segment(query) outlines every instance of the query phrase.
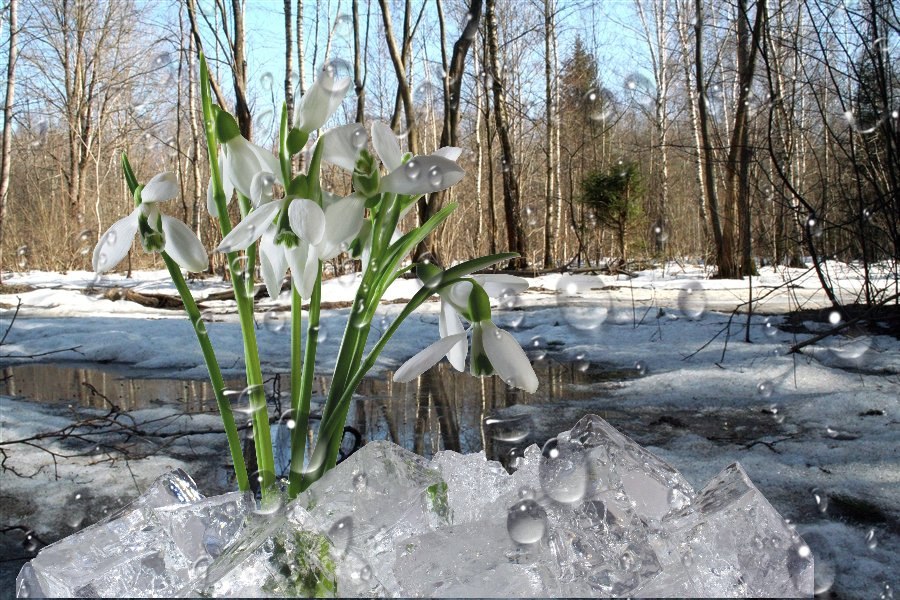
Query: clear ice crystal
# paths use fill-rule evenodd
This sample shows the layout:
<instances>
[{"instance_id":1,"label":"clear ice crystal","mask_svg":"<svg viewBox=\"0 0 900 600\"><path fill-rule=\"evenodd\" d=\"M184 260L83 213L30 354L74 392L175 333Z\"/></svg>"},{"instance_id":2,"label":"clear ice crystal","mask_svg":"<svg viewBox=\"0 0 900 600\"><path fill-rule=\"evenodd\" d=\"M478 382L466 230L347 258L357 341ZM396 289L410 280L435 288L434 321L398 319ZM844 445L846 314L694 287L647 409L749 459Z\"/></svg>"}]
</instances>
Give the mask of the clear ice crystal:
<instances>
[{"instance_id":1,"label":"clear ice crystal","mask_svg":"<svg viewBox=\"0 0 900 600\"><path fill-rule=\"evenodd\" d=\"M179 470L160 478L146 492L119 513L46 548L20 570L17 596L334 596L357 597L406 596L731 596L810 596L813 591L813 561L808 546L763 497L737 462L726 469L697 494L676 470L595 416L588 416L541 448L529 446L512 475L482 454L440 453L430 462L389 442L372 442L363 447L291 503L277 502L277 510L259 510L251 495L236 493L205 499L188 476Z\"/></svg>"}]
</instances>

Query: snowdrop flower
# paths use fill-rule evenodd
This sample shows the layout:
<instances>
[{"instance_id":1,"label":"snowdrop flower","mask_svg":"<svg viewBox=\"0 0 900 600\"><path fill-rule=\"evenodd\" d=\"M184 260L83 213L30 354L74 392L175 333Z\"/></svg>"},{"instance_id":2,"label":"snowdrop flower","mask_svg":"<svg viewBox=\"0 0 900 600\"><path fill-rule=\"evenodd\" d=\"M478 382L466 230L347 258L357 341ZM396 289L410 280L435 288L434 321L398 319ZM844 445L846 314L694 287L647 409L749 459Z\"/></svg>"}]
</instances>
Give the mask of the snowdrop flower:
<instances>
[{"instance_id":1,"label":"snowdrop flower","mask_svg":"<svg viewBox=\"0 0 900 600\"><path fill-rule=\"evenodd\" d=\"M280 292L282 279L290 267L295 287L302 297L310 297L317 273L318 261L332 259L344 250L344 246L355 238L362 226L364 214L364 199L356 194L341 198L323 192L324 209L312 200L301 198L283 199L260 203L221 242L216 251L229 252L245 249L260 239L260 256L263 278L270 297L276 298ZM287 225L282 219L287 209Z\"/></svg>"},{"instance_id":2,"label":"snowdrop flower","mask_svg":"<svg viewBox=\"0 0 900 600\"><path fill-rule=\"evenodd\" d=\"M427 155L414 156L404 163L404 155L395 136L388 125L375 121L371 126L372 144L387 173L380 180L378 191L413 196L440 191L458 183L464 177L464 171L454 162L460 157L461 149L453 147L445 147ZM366 144L365 131L358 123L332 129L324 134L325 146L322 159L352 172Z\"/></svg>"},{"instance_id":3,"label":"snowdrop flower","mask_svg":"<svg viewBox=\"0 0 900 600\"><path fill-rule=\"evenodd\" d=\"M283 183L279 161L277 157L270 152L250 142L242 137L236 121L228 112L220 111L216 118L216 131L221 147L218 160L227 203L230 199L232 190L235 189L248 199L260 195L262 186L253 187L255 179L261 174L269 184L269 188L276 182ZM218 216L218 210L214 209L215 203L212 197L212 180L208 189L207 201L211 216Z\"/></svg>"},{"instance_id":4,"label":"snowdrop flower","mask_svg":"<svg viewBox=\"0 0 900 600\"><path fill-rule=\"evenodd\" d=\"M467 352L466 338L471 331L471 352L470 369L472 374L477 376L497 374L509 385L534 393L538 386L538 380L527 356L511 334L498 328L491 320L486 289L496 290L499 294L509 290L521 290L528 286L524 281L512 276L485 275L472 277L477 281L460 281L441 294L441 313L439 323L440 339L411 358L395 372L393 380L401 383L411 381L438 362L445 356L457 370L463 371ZM470 320L471 324L468 330L464 329L459 314ZM488 288L482 288L478 280L484 281Z\"/></svg>"},{"instance_id":5,"label":"snowdrop flower","mask_svg":"<svg viewBox=\"0 0 900 600\"><path fill-rule=\"evenodd\" d=\"M335 79L334 74L334 69L326 66L320 73L313 84L301 98L295 112L293 126L298 129L308 134L320 128L337 109L341 104L351 84L351 80L347 78Z\"/></svg>"},{"instance_id":6,"label":"snowdrop flower","mask_svg":"<svg viewBox=\"0 0 900 600\"><path fill-rule=\"evenodd\" d=\"M113 224L101 237L94 251L92 263L96 273L106 272L116 267L127 254L136 233L140 232L142 244L147 251L164 251L177 263L189 271L196 272L205 270L208 265L208 258L204 247L191 230L177 219L160 213L157 204L171 199L177 196L179 190L175 175L169 171L154 176L140 191L141 203L127 216Z\"/></svg>"}]
</instances>

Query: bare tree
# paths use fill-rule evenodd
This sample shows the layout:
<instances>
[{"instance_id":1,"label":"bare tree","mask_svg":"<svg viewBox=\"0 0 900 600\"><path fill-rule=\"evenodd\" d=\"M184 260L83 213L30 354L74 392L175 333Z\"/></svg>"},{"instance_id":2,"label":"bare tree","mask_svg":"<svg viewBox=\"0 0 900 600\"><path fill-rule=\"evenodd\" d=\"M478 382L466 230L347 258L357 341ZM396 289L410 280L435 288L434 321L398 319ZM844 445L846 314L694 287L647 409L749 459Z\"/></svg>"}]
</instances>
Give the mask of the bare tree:
<instances>
[{"instance_id":1,"label":"bare tree","mask_svg":"<svg viewBox=\"0 0 900 600\"><path fill-rule=\"evenodd\" d=\"M8 11L9 45L5 97L3 111L3 118L2 145L0 145L0 283L2 283L3 245L3 227L9 189L10 165L12 138L12 128L13 106L15 91L15 81L18 46L18 0L10 0Z\"/></svg>"}]
</instances>

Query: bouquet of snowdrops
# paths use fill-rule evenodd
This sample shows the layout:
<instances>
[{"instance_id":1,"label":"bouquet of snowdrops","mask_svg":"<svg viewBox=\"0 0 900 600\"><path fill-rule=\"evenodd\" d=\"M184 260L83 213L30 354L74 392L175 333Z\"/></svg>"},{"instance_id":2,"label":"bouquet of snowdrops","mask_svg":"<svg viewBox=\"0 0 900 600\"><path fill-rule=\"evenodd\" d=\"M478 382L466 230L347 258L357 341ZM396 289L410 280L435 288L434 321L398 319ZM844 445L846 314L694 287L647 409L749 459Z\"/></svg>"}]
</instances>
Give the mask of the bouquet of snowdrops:
<instances>
[{"instance_id":1,"label":"bouquet of snowdrops","mask_svg":"<svg viewBox=\"0 0 900 600\"><path fill-rule=\"evenodd\" d=\"M394 381L409 382L446 356L455 369L464 370L467 356L473 376L499 375L508 384L534 393L539 384L527 356L511 335L492 324L490 298L526 289L525 280L509 275L480 275L472 273L516 256L506 253L467 261L443 270L433 264L408 262L409 253L454 211L456 204L449 204L416 228L402 233L397 225L422 195L446 189L460 181L465 173L457 164L459 148L442 148L428 155L414 156L403 152L397 138L386 124L374 122L369 130L357 123L332 128L309 141L340 105L351 84L325 68L299 103L292 125L283 106L277 156L242 137L234 117L211 101L207 65L201 56L201 96L211 175L208 193L208 212L218 219L223 238L216 251L226 254L243 337L247 389L260 486L263 502L277 491L267 405L253 319L257 259L270 298L278 298L286 273L291 272L291 464L287 493L292 499L336 464L352 394L404 319L436 293L440 296L439 339L397 369ZM111 270L127 255L136 234L145 250L162 255L197 335L223 420L238 484L242 491L250 488L233 411L216 357L198 308L180 270L201 271L208 267L208 257L201 242L186 225L160 211L161 203L178 195L178 186L173 173L161 173L142 185L123 156L123 170L136 207L133 212L110 227L100 239L92 258L97 273ZM346 252L362 260L363 270L341 344L312 454L305 457L320 318L322 263ZM366 353L373 316L386 290L398 277L413 270L423 285ZM340 198L322 189L319 174L323 161L352 172L353 193ZM294 173L292 157L312 145L306 173ZM237 195L242 221L232 226L226 206ZM303 300L309 303L304 337L301 314Z\"/></svg>"}]
</instances>

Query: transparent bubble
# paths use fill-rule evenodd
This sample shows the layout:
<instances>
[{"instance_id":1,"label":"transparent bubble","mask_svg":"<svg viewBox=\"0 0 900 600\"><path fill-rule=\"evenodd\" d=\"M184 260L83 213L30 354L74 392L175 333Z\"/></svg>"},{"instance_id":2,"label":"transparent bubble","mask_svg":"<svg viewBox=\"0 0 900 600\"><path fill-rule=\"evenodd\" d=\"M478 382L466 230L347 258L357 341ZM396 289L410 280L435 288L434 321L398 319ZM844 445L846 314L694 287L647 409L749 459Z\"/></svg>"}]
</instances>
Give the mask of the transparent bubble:
<instances>
[{"instance_id":1,"label":"transparent bubble","mask_svg":"<svg viewBox=\"0 0 900 600\"><path fill-rule=\"evenodd\" d=\"M762 326L763 332L766 337L774 337L778 332L778 327L774 319L770 317L766 317L763 322Z\"/></svg>"},{"instance_id":2,"label":"transparent bubble","mask_svg":"<svg viewBox=\"0 0 900 600\"><path fill-rule=\"evenodd\" d=\"M368 140L368 136L364 127L360 125L359 127L355 128L351 135L351 144L354 149L359 151L366 147Z\"/></svg>"},{"instance_id":3,"label":"transparent bubble","mask_svg":"<svg viewBox=\"0 0 900 600\"><path fill-rule=\"evenodd\" d=\"M19 269L24 269L27 267L30 255L30 249L28 245L22 245L17 248L16 253L16 263ZM105 260L99 261L99 266L103 267ZM100 256L105 257L105 254Z\"/></svg>"},{"instance_id":4,"label":"transparent bubble","mask_svg":"<svg viewBox=\"0 0 900 600\"><path fill-rule=\"evenodd\" d=\"M284 330L286 322L286 316L281 313L274 310L270 310L265 313L263 317L263 323L265 328L272 333L278 333Z\"/></svg>"},{"instance_id":5,"label":"transparent bubble","mask_svg":"<svg viewBox=\"0 0 900 600\"><path fill-rule=\"evenodd\" d=\"M442 170L437 166L432 166L428 172L428 179L429 185L435 188L439 188L442 187L443 178L444 178Z\"/></svg>"},{"instance_id":6,"label":"transparent bubble","mask_svg":"<svg viewBox=\"0 0 900 600\"><path fill-rule=\"evenodd\" d=\"M424 109L426 110L434 106L438 97L439 92L439 88L430 82L426 81L418 85L414 91L414 102L419 106L420 110Z\"/></svg>"},{"instance_id":7,"label":"transparent bubble","mask_svg":"<svg viewBox=\"0 0 900 600\"><path fill-rule=\"evenodd\" d=\"M647 372L647 368L646 364L642 361L637 361L634 366L635 371L638 376L644 376Z\"/></svg>"},{"instance_id":8,"label":"transparent bubble","mask_svg":"<svg viewBox=\"0 0 900 600\"><path fill-rule=\"evenodd\" d=\"M887 582L883 582L882 589L879 595L879 600L893 600L894 596L892 586Z\"/></svg>"},{"instance_id":9,"label":"transparent bubble","mask_svg":"<svg viewBox=\"0 0 900 600\"><path fill-rule=\"evenodd\" d=\"M335 522L329 530L328 535L340 556L345 556L352 543L353 531L354 524L352 517L348 516L342 518Z\"/></svg>"},{"instance_id":10,"label":"transparent bubble","mask_svg":"<svg viewBox=\"0 0 900 600\"><path fill-rule=\"evenodd\" d=\"M153 62L153 66L156 68L162 68L168 66L173 60L169 52L161 52L154 57Z\"/></svg>"},{"instance_id":11,"label":"transparent bubble","mask_svg":"<svg viewBox=\"0 0 900 600\"><path fill-rule=\"evenodd\" d=\"M352 78L353 71L353 67L348 61L338 58L325 63L322 68L322 72L329 75L337 81L348 78ZM330 92L334 92L335 90L329 89L327 84L324 88Z\"/></svg>"},{"instance_id":12,"label":"transparent bubble","mask_svg":"<svg viewBox=\"0 0 900 600\"><path fill-rule=\"evenodd\" d=\"M367 475L364 473L357 473L353 478L353 482L354 488L358 491L360 491L367 487L368 481Z\"/></svg>"},{"instance_id":13,"label":"transparent bubble","mask_svg":"<svg viewBox=\"0 0 900 600\"><path fill-rule=\"evenodd\" d=\"M492 438L499 441L510 443L516 443L525 439L529 434L533 426L531 417L527 415L521 415L509 417L489 417L484 420L484 426L487 434Z\"/></svg>"},{"instance_id":14,"label":"transparent bubble","mask_svg":"<svg viewBox=\"0 0 900 600\"><path fill-rule=\"evenodd\" d=\"M851 110L844 112L844 117L849 127L859 134L868 135L877 132L883 120L883 116L874 116L869 118L863 117Z\"/></svg>"},{"instance_id":15,"label":"transparent bubble","mask_svg":"<svg viewBox=\"0 0 900 600\"><path fill-rule=\"evenodd\" d=\"M828 350L834 358L841 362L848 363L859 363L871 348L872 340L862 328L851 328L839 334L830 336L821 342Z\"/></svg>"},{"instance_id":16,"label":"transparent bubble","mask_svg":"<svg viewBox=\"0 0 900 600\"><path fill-rule=\"evenodd\" d=\"M317 340L320 345L327 340L329 336L327 327L320 323L320 325L312 329L312 332L317 336Z\"/></svg>"},{"instance_id":17,"label":"transparent bubble","mask_svg":"<svg viewBox=\"0 0 900 600\"><path fill-rule=\"evenodd\" d=\"M831 311L828 316L828 320L830 324L835 325L839 324L842 320L842 317L839 311Z\"/></svg>"},{"instance_id":18,"label":"transparent bubble","mask_svg":"<svg viewBox=\"0 0 900 600\"><path fill-rule=\"evenodd\" d=\"M810 214L807 219L806 226L809 233L812 237L821 237L823 230L823 226L821 220L814 214Z\"/></svg>"},{"instance_id":19,"label":"transparent bubble","mask_svg":"<svg viewBox=\"0 0 900 600\"><path fill-rule=\"evenodd\" d=\"M371 567L368 565L364 565L359 572L359 578L364 581L367 581L371 579L372 573Z\"/></svg>"},{"instance_id":20,"label":"transparent bubble","mask_svg":"<svg viewBox=\"0 0 900 600\"><path fill-rule=\"evenodd\" d=\"M653 227L653 233L658 244L662 244L669 240L669 234L668 230L661 225L658 224Z\"/></svg>"},{"instance_id":21,"label":"transparent bubble","mask_svg":"<svg viewBox=\"0 0 900 600\"><path fill-rule=\"evenodd\" d=\"M540 541L545 535L547 528L547 515L545 510L532 499L522 499L509 508L507 519L507 527L510 538L518 544L532 544Z\"/></svg>"},{"instance_id":22,"label":"transparent bubble","mask_svg":"<svg viewBox=\"0 0 900 600\"><path fill-rule=\"evenodd\" d=\"M821 490L815 487L812 491L814 501L818 511L822 514L824 514L828 511L828 507L829 501L828 496Z\"/></svg>"},{"instance_id":23,"label":"transparent bubble","mask_svg":"<svg viewBox=\"0 0 900 600\"><path fill-rule=\"evenodd\" d=\"M678 298L678 307L687 319L697 320L702 317L706 309L706 300L703 285L698 281L688 281L679 293Z\"/></svg>"},{"instance_id":24,"label":"transparent bubble","mask_svg":"<svg viewBox=\"0 0 900 600\"><path fill-rule=\"evenodd\" d=\"M530 360L535 361L541 361L546 358L548 350L548 345L545 339L541 336L534 336L528 343L525 349Z\"/></svg>"},{"instance_id":25,"label":"transparent bubble","mask_svg":"<svg viewBox=\"0 0 900 600\"><path fill-rule=\"evenodd\" d=\"M337 15L335 20L334 31L335 35L339 37L350 37L353 32L353 21L352 16L344 13Z\"/></svg>"},{"instance_id":26,"label":"transparent bubble","mask_svg":"<svg viewBox=\"0 0 900 600\"><path fill-rule=\"evenodd\" d=\"M876 537L874 528L870 528L866 534L865 538L865 542L867 546L870 550L876 550L878 543Z\"/></svg>"},{"instance_id":27,"label":"transparent bubble","mask_svg":"<svg viewBox=\"0 0 900 600\"><path fill-rule=\"evenodd\" d=\"M498 326L504 329L517 329L523 325L525 313L521 308L521 301L519 295L512 289L507 289L502 291L498 299L498 306L496 310L493 314L493 320Z\"/></svg>"},{"instance_id":28,"label":"transparent bubble","mask_svg":"<svg viewBox=\"0 0 900 600\"><path fill-rule=\"evenodd\" d=\"M629 94L633 100L644 104L655 96L655 88L651 81L645 76L639 73L632 73L627 75L624 81L624 88L627 94Z\"/></svg>"},{"instance_id":29,"label":"transparent bubble","mask_svg":"<svg viewBox=\"0 0 900 600\"><path fill-rule=\"evenodd\" d=\"M248 386L238 393L236 390L227 390L223 393L229 402L233 412L242 414L249 416L258 411L262 411L266 410L266 400L264 386L260 384Z\"/></svg>"},{"instance_id":30,"label":"transparent bubble","mask_svg":"<svg viewBox=\"0 0 900 600\"><path fill-rule=\"evenodd\" d=\"M825 594L833 587L836 573L835 567L830 561L820 557L815 557L814 564L814 584L813 591L816 596ZM806 546L808 554L809 549Z\"/></svg>"},{"instance_id":31,"label":"transparent bubble","mask_svg":"<svg viewBox=\"0 0 900 600\"><path fill-rule=\"evenodd\" d=\"M758 395L764 398L770 398L774 391L775 385L771 380L766 380L757 384L757 391Z\"/></svg>"},{"instance_id":32,"label":"transparent bubble","mask_svg":"<svg viewBox=\"0 0 900 600\"><path fill-rule=\"evenodd\" d=\"M264 517L269 518L282 512L283 504L282 498L277 494L272 494L259 501L259 503L252 513ZM265 479L264 474L260 473L258 477L261 482Z\"/></svg>"},{"instance_id":33,"label":"transparent bubble","mask_svg":"<svg viewBox=\"0 0 900 600\"><path fill-rule=\"evenodd\" d=\"M418 162L414 158L405 164L403 168L403 172L406 177L410 180L416 180L419 176L421 172L421 169Z\"/></svg>"},{"instance_id":34,"label":"transparent bubble","mask_svg":"<svg viewBox=\"0 0 900 600\"><path fill-rule=\"evenodd\" d=\"M572 503L579 502L586 494L589 478L585 455L580 446L568 441L562 443L556 438L551 438L544 446L542 450L542 457L539 467L539 475L543 491L552 499L561 503Z\"/></svg>"},{"instance_id":35,"label":"transparent bubble","mask_svg":"<svg viewBox=\"0 0 900 600\"><path fill-rule=\"evenodd\" d=\"M198 335L203 336L209 335L206 327L206 323L203 317L203 314L199 315L199 316L192 318L192 325Z\"/></svg>"},{"instance_id":36,"label":"transparent bubble","mask_svg":"<svg viewBox=\"0 0 900 600\"><path fill-rule=\"evenodd\" d=\"M514 471L520 468L524 465L524 450L519 447L512 447L506 454L508 468L512 471Z\"/></svg>"},{"instance_id":37,"label":"transparent bubble","mask_svg":"<svg viewBox=\"0 0 900 600\"><path fill-rule=\"evenodd\" d=\"M585 353L580 352L575 355L574 367L580 372L585 372L590 368L590 363L587 359Z\"/></svg>"},{"instance_id":38,"label":"transparent bubble","mask_svg":"<svg viewBox=\"0 0 900 600\"><path fill-rule=\"evenodd\" d=\"M607 121L613 117L616 106L616 100L613 94L609 90L592 88L584 96L584 103L586 107L589 118L596 121Z\"/></svg>"},{"instance_id":39,"label":"transparent bubble","mask_svg":"<svg viewBox=\"0 0 900 600\"><path fill-rule=\"evenodd\" d=\"M535 499L536 495L535 491L532 487L525 486L518 491L518 495L519 499Z\"/></svg>"},{"instance_id":40,"label":"transparent bubble","mask_svg":"<svg viewBox=\"0 0 900 600\"><path fill-rule=\"evenodd\" d=\"M274 80L274 75L270 72L264 72L260 77L260 84L263 90L267 92L273 90Z\"/></svg>"},{"instance_id":41,"label":"transparent bubble","mask_svg":"<svg viewBox=\"0 0 900 600\"><path fill-rule=\"evenodd\" d=\"M598 328L607 319L610 309L610 302L607 293L601 289L603 285L599 278L584 276L563 275L557 282L556 295L557 304L566 322L575 329L584 330L592 330Z\"/></svg>"}]
</instances>

